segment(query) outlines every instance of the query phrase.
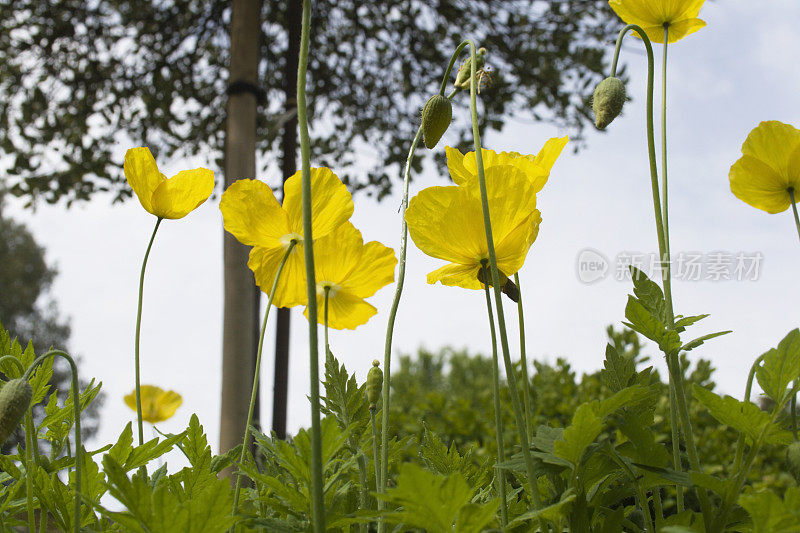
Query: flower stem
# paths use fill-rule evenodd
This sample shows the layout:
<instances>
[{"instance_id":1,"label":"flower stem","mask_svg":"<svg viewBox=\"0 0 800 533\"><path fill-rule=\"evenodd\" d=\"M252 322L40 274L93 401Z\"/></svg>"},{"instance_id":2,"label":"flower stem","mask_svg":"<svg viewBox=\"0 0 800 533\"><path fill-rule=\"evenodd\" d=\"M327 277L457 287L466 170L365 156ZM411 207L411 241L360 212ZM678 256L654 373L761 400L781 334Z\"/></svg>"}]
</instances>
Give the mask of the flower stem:
<instances>
[{"instance_id":1,"label":"flower stem","mask_svg":"<svg viewBox=\"0 0 800 533\"><path fill-rule=\"evenodd\" d=\"M505 463L505 454L503 436L502 417L500 395L499 366L496 335L492 309L491 299L488 284L484 283L484 289L486 301L489 325L491 334L493 363L492 370L492 378L493 376L492 388L494 404L495 426L496 434L497 456L496 464L500 464ZM496 465L495 474L497 479L497 488L501 503L501 523L503 528L506 528L508 521L508 512L507 505L505 473ZM488 279L485 259L482 268L484 271L484 280Z\"/></svg>"},{"instance_id":2,"label":"flower stem","mask_svg":"<svg viewBox=\"0 0 800 533\"><path fill-rule=\"evenodd\" d=\"M388 319L384 350L384 378L382 386L382 410L381 433L380 470L380 482L376 490L381 493L385 493L388 476L389 429L389 418L391 370L391 355L394 326L404 285L406 266L408 231L405 215L408 205L409 189L411 166L417 147L422 136L422 129L420 125L409 149L403 173L403 194L401 208L401 239L397 281L395 293ZM462 43L452 55L441 84L440 91L443 95L448 79L458 55L466 44ZM381 519L378 524L378 531L382 533L386 530L385 522ZM384 509L386 504L385 500L379 499L378 504L378 510ZM451 99L459 90L455 90L446 98Z\"/></svg>"},{"instance_id":3,"label":"flower stem","mask_svg":"<svg viewBox=\"0 0 800 533\"><path fill-rule=\"evenodd\" d=\"M32 405L25 414L25 465L27 510L27 514L29 531L36 532L36 526L34 512L32 478L32 473L35 468L32 453L34 439L33 434ZM76 492L76 498L78 497Z\"/></svg>"},{"instance_id":4,"label":"flower stem","mask_svg":"<svg viewBox=\"0 0 800 533\"><path fill-rule=\"evenodd\" d=\"M37 366L48 357L55 356L59 356L67 360L71 370L71 388L73 400L73 414L75 426L75 478L74 514L73 529L74 533L78 533L80 529L80 523L81 497L80 492L81 486L83 454L82 443L82 435L80 417L81 410L80 403L80 397L78 373L77 367L72 357L63 350L52 349L34 360L22 376L27 381Z\"/></svg>"},{"instance_id":5,"label":"flower stem","mask_svg":"<svg viewBox=\"0 0 800 533\"><path fill-rule=\"evenodd\" d=\"M268 319L280 277L285 264L297 241L291 240L277 269L270 293L261 328L258 345L254 373L254 378L243 440L241 453L239 459L239 464L243 464L249 444L250 429L252 422L257 395L264 338ZM240 469L236 475L232 514L237 515L240 494L242 481L242 473Z\"/></svg>"},{"instance_id":6,"label":"flower stem","mask_svg":"<svg viewBox=\"0 0 800 533\"><path fill-rule=\"evenodd\" d=\"M141 403L140 382L140 338L143 292L145 271L147 262L157 231L163 219L158 217L144 256L141 269L139 285L137 317L135 335L134 353L135 357L135 394L137 414L138 441L140 446L143 445L143 420ZM144 472L144 465L139 471Z\"/></svg>"},{"instance_id":7,"label":"flower stem","mask_svg":"<svg viewBox=\"0 0 800 533\"><path fill-rule=\"evenodd\" d=\"M800 216L798 216L798 211L795 198L794 191L794 187L789 187L788 190L790 196L792 208L797 229L798 233L798 237L800 238Z\"/></svg>"},{"instance_id":8,"label":"flower stem","mask_svg":"<svg viewBox=\"0 0 800 533\"><path fill-rule=\"evenodd\" d=\"M667 328L674 329L674 315L671 291L671 272L670 268L669 235L665 222L660 195L656 160L653 118L653 78L654 64L652 46L643 28L629 23L618 35L612 68L612 76L614 76L623 36L629 31L635 31L642 39L646 47L648 62L647 97L647 136L654 210L661 263L662 282L664 289ZM677 415L684 437L691 468L698 472L702 471L694 439L683 380L683 373L680 368L679 353L666 354L670 383L670 399L675 399L670 404L671 419L675 418L673 414L677 409ZM704 488L697 488L698 496L706 525L708 527L711 513L707 492ZM663 122L662 127L662 160L666 162L666 94L665 80L663 84L662 113ZM673 424L673 460L679 462L680 457L675 448L680 444L677 425ZM668 27L664 28L664 61L663 68L664 80L666 76L666 48L668 40ZM674 465L676 470L682 471L682 465L678 462ZM666 193L666 180L664 180L664 192ZM664 208L668 205L664 197ZM682 489L675 487L679 494ZM666 173L666 163L662 170Z\"/></svg>"},{"instance_id":9,"label":"flower stem","mask_svg":"<svg viewBox=\"0 0 800 533\"><path fill-rule=\"evenodd\" d=\"M750 399L753 381L760 364L763 361L765 354L761 354L753 363L749 372L743 401L746 403L751 403ZM732 472L738 472L741 467L745 442L744 434L740 434L737 443L734 462Z\"/></svg>"},{"instance_id":10,"label":"flower stem","mask_svg":"<svg viewBox=\"0 0 800 533\"><path fill-rule=\"evenodd\" d=\"M538 485L531 453L523 411L519 397L515 374L511 360L502 302L502 295L499 274L494 246L488 201L488 197L482 155L482 151L477 110L476 48L473 40L466 40L470 48L471 58L470 105L473 137L476 154L476 159L486 238L494 292L503 357L513 410L522 453L524 460L534 508L538 509L541 505L541 499L538 490Z\"/></svg>"},{"instance_id":11,"label":"flower stem","mask_svg":"<svg viewBox=\"0 0 800 533\"><path fill-rule=\"evenodd\" d=\"M308 116L306 108L306 72L308 68L308 47L311 24L311 0L303 0L303 18L297 72L297 120L300 130L300 153L303 194L303 248L305 252L306 270L306 287L308 298L308 347L311 408L311 504L314 533L325 533L325 501L322 490L322 428L320 423L319 388L319 352L317 332L317 286L314 268L314 237L311 230L311 145L308 135Z\"/></svg>"},{"instance_id":12,"label":"flower stem","mask_svg":"<svg viewBox=\"0 0 800 533\"><path fill-rule=\"evenodd\" d=\"M513 277L519 291L518 302L517 301L519 324L520 350L520 356L523 384L523 396L526 428L528 432L529 439L532 438L533 430L533 423L531 411L530 386L530 382L528 372L528 365L526 353L526 346L525 327L523 305L522 292L519 279L519 274L515 273Z\"/></svg>"},{"instance_id":13,"label":"flower stem","mask_svg":"<svg viewBox=\"0 0 800 533\"><path fill-rule=\"evenodd\" d=\"M326 357L328 357L330 353L329 343L328 336L329 327L328 322L329 300L330 290L330 286L325 286L324 289L324 342Z\"/></svg>"},{"instance_id":14,"label":"flower stem","mask_svg":"<svg viewBox=\"0 0 800 533\"><path fill-rule=\"evenodd\" d=\"M373 443L373 458L375 474L375 483L376 491L380 484L380 470L378 446L378 433L376 421L376 407L371 407L370 410L371 423Z\"/></svg>"}]
</instances>

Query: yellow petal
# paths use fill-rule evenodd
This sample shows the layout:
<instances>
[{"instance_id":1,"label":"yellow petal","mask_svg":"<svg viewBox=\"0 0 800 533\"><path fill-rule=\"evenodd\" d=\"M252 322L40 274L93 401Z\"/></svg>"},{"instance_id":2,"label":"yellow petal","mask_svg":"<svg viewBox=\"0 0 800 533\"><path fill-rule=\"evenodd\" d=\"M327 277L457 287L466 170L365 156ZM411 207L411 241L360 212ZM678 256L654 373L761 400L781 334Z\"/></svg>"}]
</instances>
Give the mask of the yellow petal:
<instances>
[{"instance_id":1,"label":"yellow petal","mask_svg":"<svg viewBox=\"0 0 800 533\"><path fill-rule=\"evenodd\" d=\"M742 153L756 158L768 165L778 174L787 178L788 184L788 169L792 154L800 144L800 131L792 126L778 121L766 121L761 123L750 132L742 147Z\"/></svg>"},{"instance_id":2,"label":"yellow petal","mask_svg":"<svg viewBox=\"0 0 800 533\"><path fill-rule=\"evenodd\" d=\"M418 248L428 255L456 263L469 263L479 259L486 248L486 243L483 219L480 207L480 198L476 197L473 192L457 185L447 187L429 187L419 192L411 201L405 215L411 237Z\"/></svg>"},{"instance_id":3,"label":"yellow petal","mask_svg":"<svg viewBox=\"0 0 800 533\"><path fill-rule=\"evenodd\" d=\"M157 216L168 219L180 219L206 201L213 191L214 185L214 179L212 170L202 168L182 171L173 177L159 184L152 196L152 212Z\"/></svg>"},{"instance_id":4,"label":"yellow petal","mask_svg":"<svg viewBox=\"0 0 800 533\"><path fill-rule=\"evenodd\" d=\"M157 421L164 421L172 417L177 409L182 403L182 397L176 391L169 390L160 395L157 404Z\"/></svg>"},{"instance_id":5,"label":"yellow petal","mask_svg":"<svg viewBox=\"0 0 800 533\"><path fill-rule=\"evenodd\" d=\"M549 139L535 157L534 162L538 165L543 168L549 173L569 140L568 135L560 138L553 138Z\"/></svg>"},{"instance_id":6,"label":"yellow petal","mask_svg":"<svg viewBox=\"0 0 800 533\"><path fill-rule=\"evenodd\" d=\"M326 235L315 240L314 247L315 277L318 285L324 281L339 284L346 279L357 263L362 253L363 245L363 240L360 232L353 224L348 221Z\"/></svg>"},{"instance_id":7,"label":"yellow petal","mask_svg":"<svg viewBox=\"0 0 800 533\"><path fill-rule=\"evenodd\" d=\"M223 216L224 226L227 231L232 234L243 244L252 246L277 247L283 244L280 238L290 232L288 217L278 202L269 186L261 181L248 179L237 181L230 185L223 194L219 206Z\"/></svg>"},{"instance_id":8,"label":"yellow petal","mask_svg":"<svg viewBox=\"0 0 800 533\"><path fill-rule=\"evenodd\" d=\"M394 280L394 267L397 262L393 250L375 241L364 244L361 234L349 221L314 243L316 283L318 287L326 283L336 285L344 291L361 298L372 296L376 291Z\"/></svg>"},{"instance_id":9,"label":"yellow petal","mask_svg":"<svg viewBox=\"0 0 800 533\"><path fill-rule=\"evenodd\" d=\"M534 192L534 185L528 180L526 175L515 166L498 166L486 169L486 183L493 236L495 243L499 242L514 229L536 209L536 196Z\"/></svg>"},{"instance_id":10,"label":"yellow petal","mask_svg":"<svg viewBox=\"0 0 800 533\"><path fill-rule=\"evenodd\" d=\"M394 281L394 272L397 261L394 250L376 241L372 241L364 244L360 258L346 279L341 284L343 289L361 298L366 298L371 296L380 289Z\"/></svg>"},{"instance_id":11,"label":"yellow petal","mask_svg":"<svg viewBox=\"0 0 800 533\"><path fill-rule=\"evenodd\" d=\"M498 268L504 273L509 276L517 272L523 265L530 247L538 235L539 228L541 221L541 216L539 210L534 210L519 226L509 233L501 240L496 244L496 253Z\"/></svg>"},{"instance_id":12,"label":"yellow petal","mask_svg":"<svg viewBox=\"0 0 800 533\"><path fill-rule=\"evenodd\" d=\"M335 174L329 168L311 168L311 175L312 233L315 240L329 233L348 220L353 213L354 208L351 196L347 188ZM302 209L302 189L301 170L286 180L284 187L284 195L283 206L288 215L291 231L303 235Z\"/></svg>"},{"instance_id":13,"label":"yellow petal","mask_svg":"<svg viewBox=\"0 0 800 533\"><path fill-rule=\"evenodd\" d=\"M787 190L789 184L787 180L782 177L770 166L761 160L749 155L744 155L730 169L729 177L731 190L735 196L753 207L772 213L784 212L791 204L789 194Z\"/></svg>"},{"instance_id":14,"label":"yellow petal","mask_svg":"<svg viewBox=\"0 0 800 533\"><path fill-rule=\"evenodd\" d=\"M362 299L345 291L340 291L329 297L328 310L328 326L333 329L353 329L365 323L373 316L377 313L377 309ZM318 294L317 301L318 323L325 325L324 304L324 294ZM308 320L308 307L304 310L304 315Z\"/></svg>"},{"instance_id":15,"label":"yellow petal","mask_svg":"<svg viewBox=\"0 0 800 533\"><path fill-rule=\"evenodd\" d=\"M481 267L479 263L475 262L470 264L449 264L427 274L427 281L430 285L439 282L447 286L456 286L469 289L483 289L483 285L478 279L478 273Z\"/></svg>"},{"instance_id":16,"label":"yellow petal","mask_svg":"<svg viewBox=\"0 0 800 533\"><path fill-rule=\"evenodd\" d=\"M663 43L664 27L665 23L669 24L669 43L673 43L705 26L705 22L697 17L705 0L609 0L609 4L621 19L628 24L637 24L644 29L651 41L658 43Z\"/></svg>"},{"instance_id":17,"label":"yellow petal","mask_svg":"<svg viewBox=\"0 0 800 533\"><path fill-rule=\"evenodd\" d=\"M137 196L144 209L152 214L156 214L153 209L152 204L152 196L159 184L167 179L159 170L156 163L149 149L145 147L140 147L127 150L124 162L124 173L129 184Z\"/></svg>"},{"instance_id":18,"label":"yellow petal","mask_svg":"<svg viewBox=\"0 0 800 533\"><path fill-rule=\"evenodd\" d=\"M273 304L277 307L292 307L298 305L305 305L307 301L307 294L305 273L304 250L302 244L298 244L292 250L285 264L276 288ZM279 265L285 254L285 247L268 248L256 246L250 252L248 266L254 274L256 283L265 294L270 294Z\"/></svg>"},{"instance_id":19,"label":"yellow petal","mask_svg":"<svg viewBox=\"0 0 800 533\"><path fill-rule=\"evenodd\" d=\"M471 180L473 176L463 165L464 155L458 150L446 145L445 150L447 161L447 165L453 182L459 185L463 184Z\"/></svg>"},{"instance_id":20,"label":"yellow petal","mask_svg":"<svg viewBox=\"0 0 800 533\"><path fill-rule=\"evenodd\" d=\"M706 26L706 22L698 18L691 18L674 22L669 26L668 41L669 43L673 43ZM663 42L663 28L662 30L660 40L654 42Z\"/></svg>"}]
</instances>

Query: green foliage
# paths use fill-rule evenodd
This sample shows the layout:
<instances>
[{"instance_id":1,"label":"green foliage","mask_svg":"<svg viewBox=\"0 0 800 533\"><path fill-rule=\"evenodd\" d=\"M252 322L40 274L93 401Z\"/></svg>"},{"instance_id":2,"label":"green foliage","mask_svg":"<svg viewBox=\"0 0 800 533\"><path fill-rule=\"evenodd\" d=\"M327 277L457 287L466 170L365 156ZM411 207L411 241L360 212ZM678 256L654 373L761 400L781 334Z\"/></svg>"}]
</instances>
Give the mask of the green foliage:
<instances>
[{"instance_id":1,"label":"green foliage","mask_svg":"<svg viewBox=\"0 0 800 533\"><path fill-rule=\"evenodd\" d=\"M790 531L797 527L797 488L783 461L789 436L784 406L774 402L769 413L750 403L714 394L711 365L699 360L686 376L698 401L690 407L705 471L679 471L673 468L665 385L646 361L635 333L610 330L603 369L578 377L563 359L550 366L538 361L528 384L536 409L531 445L541 506L533 509L522 455L513 445L513 433L505 434L508 461L495 465L493 426L482 413L491 411L491 359L446 349L436 355L423 351L417 360L404 357L392 383L397 437L390 442L389 491L376 493L370 417L365 389L331 353L327 356L323 399L325 415L321 427L326 524L329 532L369 532L381 518L396 531L487 532L501 526L496 485L498 477L507 481L508 532L523 532L542 526L557 531L642 532L648 519L640 505L658 491L664 516L658 519L658 531L705 532L694 489L705 488L719 501L740 502L723 520L734 531ZM253 430L257 452L238 463L241 447L214 457L198 418L193 415L186 430L135 446L131 423L126 426L114 443L83 454L80 494L75 491L75 460L69 446L73 398L60 405L47 385L47 367L42 367L36 386L38 402L47 402L45 419L34 428L38 438L49 443L50 455L29 458L23 449L0 456L0 515L5 525L27 526L25 515L29 500L61 531L73 528L75 497L82 498L80 526L86 530L132 532L165 531L223 532L235 524L245 529L284 532L311 532L311 438L305 429L286 442ZM776 392L785 396L792 380L793 331L759 367ZM232 514L233 491L230 482L218 474L228 466L238 470L251 482L242 489L238 513ZM171 474L166 465L153 469L151 465L177 446L189 464ZM0 341L21 363L35 358L32 346L25 350L0 328ZM737 435L743 435L748 452L741 466L730 466ZM80 403L85 410L98 395L100 384L81 390ZM687 488L686 511L677 512L675 485ZM642 309L657 313L657 300L641 290ZM511 426L510 396L502 396L503 416ZM7 363L2 367L12 374L20 372ZM377 497L388 505L377 511ZM741 485L749 487L738 497Z\"/></svg>"},{"instance_id":2,"label":"green foliage","mask_svg":"<svg viewBox=\"0 0 800 533\"><path fill-rule=\"evenodd\" d=\"M763 356L763 362L756 372L756 377L765 394L775 402L778 409L782 408L788 401L792 394L788 389L789 384L800 379L800 330L794 329L779 343L777 348L770 349Z\"/></svg>"},{"instance_id":3,"label":"green foliage","mask_svg":"<svg viewBox=\"0 0 800 533\"><path fill-rule=\"evenodd\" d=\"M783 500L773 493L769 491L751 492L743 494L739 497L739 502L748 512L752 519L752 533L788 533L800 530L800 487L792 487L787 490Z\"/></svg>"},{"instance_id":4,"label":"green foliage","mask_svg":"<svg viewBox=\"0 0 800 533\"><path fill-rule=\"evenodd\" d=\"M407 463L403 465L397 478L397 486L388 490L385 495L378 496L402 509L388 514L384 517L391 523L421 528L431 533L478 533L494 520L499 503L496 499L484 504L471 503L474 491L459 473L448 475L435 474L416 465Z\"/></svg>"}]
</instances>

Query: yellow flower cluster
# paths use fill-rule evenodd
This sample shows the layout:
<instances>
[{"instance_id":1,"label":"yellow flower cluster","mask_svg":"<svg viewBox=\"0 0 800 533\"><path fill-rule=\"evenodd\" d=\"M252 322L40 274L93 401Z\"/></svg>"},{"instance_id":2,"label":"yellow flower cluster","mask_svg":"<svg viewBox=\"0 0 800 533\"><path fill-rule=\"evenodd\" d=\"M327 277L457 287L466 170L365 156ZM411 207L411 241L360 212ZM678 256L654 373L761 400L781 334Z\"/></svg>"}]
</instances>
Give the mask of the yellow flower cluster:
<instances>
[{"instance_id":1,"label":"yellow flower cluster","mask_svg":"<svg viewBox=\"0 0 800 533\"><path fill-rule=\"evenodd\" d=\"M360 231L348 221L354 210L351 195L339 178L329 168L312 168L311 173L312 205L312 232L314 237L315 267L318 301L322 308L326 287L329 294L329 326L335 329L355 329L377 313L376 308L364 300L394 280L394 269L397 262L393 250L375 241L364 244ZM253 271L257 285L267 294L271 290L279 265L293 240L295 245L288 257L273 300L276 307L290 307L307 304L306 277L303 242L301 175L298 171L284 185L283 204L279 203L268 184L254 179L237 180L224 192L220 203L225 229L245 245L252 246L248 266ZM182 218L201 204L210 196L214 186L213 172L203 168L183 171L168 180L159 170L148 148L141 147L128 150L125 157L124 170L128 182L147 211L160 218L175 219ZM319 322L324 324L324 313L319 313Z\"/></svg>"},{"instance_id":2,"label":"yellow flower cluster","mask_svg":"<svg viewBox=\"0 0 800 533\"><path fill-rule=\"evenodd\" d=\"M412 199L405 216L412 239L424 253L451 263L428 274L427 282L473 289L484 288L478 277L483 262L489 258L479 186L476 152L461 154L458 150L446 147L447 165L455 186L431 187L423 190ZM537 237L542 215L536 207L536 195L544 186L555 162L568 141L567 137L550 139L537 155L524 155L514 152L498 152L482 149L482 157L498 268L504 275L512 275L521 268L530 247Z\"/></svg>"},{"instance_id":3,"label":"yellow flower cluster","mask_svg":"<svg viewBox=\"0 0 800 533\"><path fill-rule=\"evenodd\" d=\"M315 272L318 304L322 310L325 288L329 289L329 309L328 326L337 329L353 329L365 323L378 311L364 300L394 280L394 269L397 262L393 250L375 241L364 244L360 231L349 221L354 209L350 193L338 177L328 168L312 168L311 172L312 232L314 239ZM223 193L220 205L226 230L243 243L252 247L248 264L259 287L267 293L271 290L279 265L292 241L296 243L288 257L272 303L279 307L307 306L306 273L303 247L301 173L297 172L287 180L284 186L283 204L279 203L268 185L258 180L238 180ZM319 323L324 323L324 313L320 312L318 316Z\"/></svg>"}]
</instances>

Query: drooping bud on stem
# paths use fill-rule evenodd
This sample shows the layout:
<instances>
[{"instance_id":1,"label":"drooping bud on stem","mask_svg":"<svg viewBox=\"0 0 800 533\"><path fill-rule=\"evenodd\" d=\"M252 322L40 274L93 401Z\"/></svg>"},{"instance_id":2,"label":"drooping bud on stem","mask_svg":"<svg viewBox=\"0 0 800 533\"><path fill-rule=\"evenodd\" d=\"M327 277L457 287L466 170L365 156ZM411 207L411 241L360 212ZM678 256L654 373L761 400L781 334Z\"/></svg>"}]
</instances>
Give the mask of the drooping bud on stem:
<instances>
[{"instance_id":1,"label":"drooping bud on stem","mask_svg":"<svg viewBox=\"0 0 800 533\"><path fill-rule=\"evenodd\" d=\"M423 109L421 118L424 144L429 149L433 149L446 131L451 123L452 117L452 106L449 99L437 93L427 101Z\"/></svg>"},{"instance_id":2,"label":"drooping bud on stem","mask_svg":"<svg viewBox=\"0 0 800 533\"><path fill-rule=\"evenodd\" d=\"M4 443L16 428L29 408L33 390L27 379L19 378L8 381L0 391L0 444Z\"/></svg>"},{"instance_id":3,"label":"drooping bud on stem","mask_svg":"<svg viewBox=\"0 0 800 533\"><path fill-rule=\"evenodd\" d=\"M597 128L604 129L621 113L626 97L626 93L624 83L619 79L615 77L608 77L601 81L597 86L594 92L593 99L593 110L595 114Z\"/></svg>"},{"instance_id":4,"label":"drooping bud on stem","mask_svg":"<svg viewBox=\"0 0 800 533\"><path fill-rule=\"evenodd\" d=\"M518 288L515 283L502 272L498 271L501 287L501 291L509 297L513 302L518 303L520 294ZM482 283L490 285L488 286L493 286L491 275L489 273L487 268L483 268L478 271L477 279Z\"/></svg>"},{"instance_id":5,"label":"drooping bud on stem","mask_svg":"<svg viewBox=\"0 0 800 533\"><path fill-rule=\"evenodd\" d=\"M465 90L470 88L471 68L471 55L461 65L457 73L454 85L457 89ZM476 73L482 68L485 62L486 49L482 47L477 50L475 55L476 59Z\"/></svg>"},{"instance_id":6,"label":"drooping bud on stem","mask_svg":"<svg viewBox=\"0 0 800 533\"><path fill-rule=\"evenodd\" d=\"M373 360L373 365L368 372L366 384L366 397L369 404L369 408L374 411L377 407L377 402L380 401L383 382L383 373L379 366L379 360Z\"/></svg>"}]
</instances>

